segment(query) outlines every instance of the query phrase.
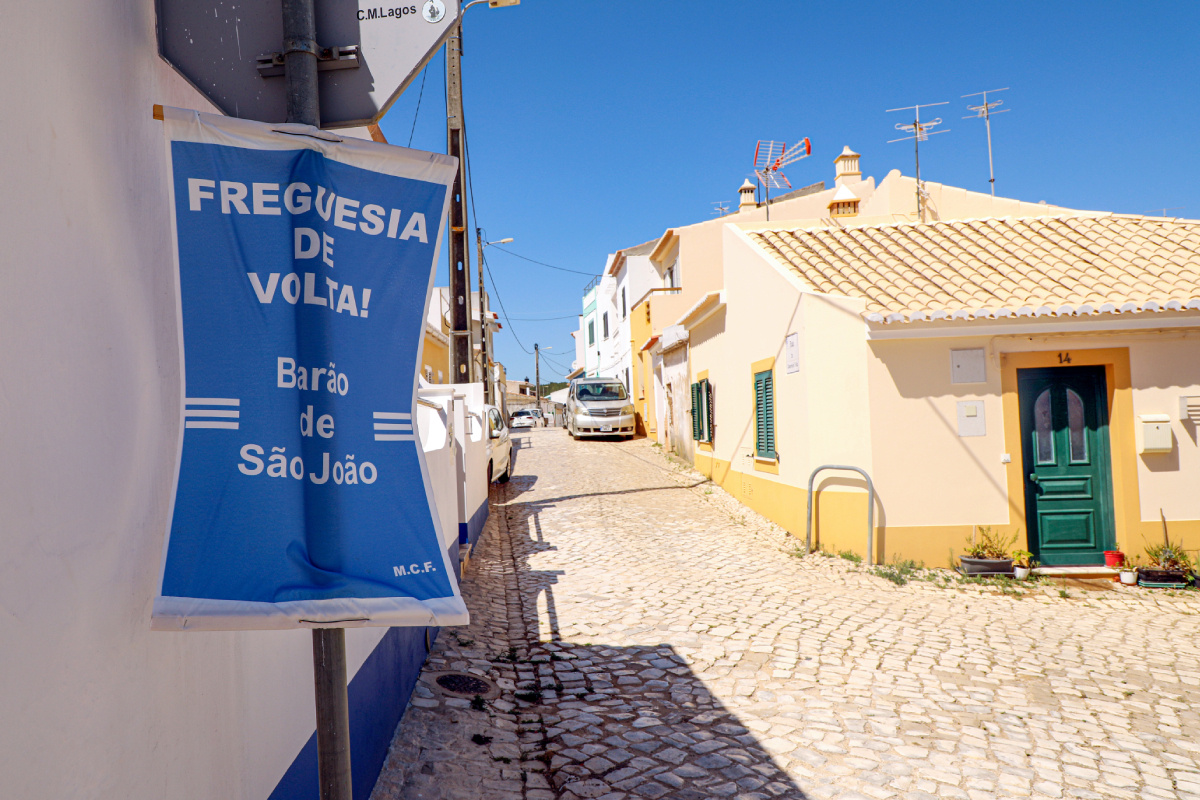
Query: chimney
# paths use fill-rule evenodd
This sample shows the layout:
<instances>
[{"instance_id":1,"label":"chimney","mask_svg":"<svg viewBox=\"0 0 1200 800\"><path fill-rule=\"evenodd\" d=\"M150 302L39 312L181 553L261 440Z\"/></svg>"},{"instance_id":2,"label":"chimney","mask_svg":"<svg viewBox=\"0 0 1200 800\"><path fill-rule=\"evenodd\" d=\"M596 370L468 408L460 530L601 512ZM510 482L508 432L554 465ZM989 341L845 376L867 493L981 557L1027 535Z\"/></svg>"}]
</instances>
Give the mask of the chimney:
<instances>
[{"instance_id":1,"label":"chimney","mask_svg":"<svg viewBox=\"0 0 1200 800\"><path fill-rule=\"evenodd\" d=\"M757 205L755 198L755 186L746 178L740 188L739 186L739 201L738 212L755 209Z\"/></svg>"},{"instance_id":2,"label":"chimney","mask_svg":"<svg viewBox=\"0 0 1200 800\"><path fill-rule=\"evenodd\" d=\"M839 187L861 182L861 172L859 166L860 154L853 152L847 145L835 160L835 185Z\"/></svg>"}]
</instances>

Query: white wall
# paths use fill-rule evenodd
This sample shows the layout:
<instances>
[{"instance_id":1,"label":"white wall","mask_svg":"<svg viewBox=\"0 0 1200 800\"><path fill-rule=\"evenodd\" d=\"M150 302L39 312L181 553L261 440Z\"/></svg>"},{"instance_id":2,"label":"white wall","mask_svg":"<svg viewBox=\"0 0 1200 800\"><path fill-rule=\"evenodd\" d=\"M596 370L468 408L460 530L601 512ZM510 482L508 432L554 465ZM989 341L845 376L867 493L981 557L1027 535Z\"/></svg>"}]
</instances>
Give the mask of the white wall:
<instances>
[{"instance_id":1,"label":"white wall","mask_svg":"<svg viewBox=\"0 0 1200 800\"><path fill-rule=\"evenodd\" d=\"M6 133L0 160L0 219L4 220L0 291L9 301L0 320L0 453L0 506L5 556L0 561L0 675L0 798L119 798L129 800L266 798L314 730L311 635L306 631L211 633L150 632L150 607L157 585L179 429L179 373L163 134L150 112L155 103L213 111L156 55L154 6L152 0L76 2L5 3L3 24L10 40L37 44L47 56L11 59L5 68L0 119ZM352 676L386 629L351 629L346 634Z\"/></svg>"}]
</instances>

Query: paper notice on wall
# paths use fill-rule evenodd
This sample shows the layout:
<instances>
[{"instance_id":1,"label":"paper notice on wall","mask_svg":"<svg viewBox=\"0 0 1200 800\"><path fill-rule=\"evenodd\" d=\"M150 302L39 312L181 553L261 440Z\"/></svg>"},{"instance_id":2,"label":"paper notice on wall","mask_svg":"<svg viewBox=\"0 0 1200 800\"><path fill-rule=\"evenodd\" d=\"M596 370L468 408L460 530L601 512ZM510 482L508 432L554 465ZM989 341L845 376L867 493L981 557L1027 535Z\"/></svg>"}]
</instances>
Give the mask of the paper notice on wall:
<instances>
[{"instance_id":1,"label":"paper notice on wall","mask_svg":"<svg viewBox=\"0 0 1200 800\"><path fill-rule=\"evenodd\" d=\"M175 630L464 624L468 617L453 574L456 564L440 544L438 516L416 427L416 385L424 323L456 162L455 158L337 136L304 126L270 125L167 108L163 114L169 163L182 374L179 453L153 628Z\"/></svg>"}]
</instances>

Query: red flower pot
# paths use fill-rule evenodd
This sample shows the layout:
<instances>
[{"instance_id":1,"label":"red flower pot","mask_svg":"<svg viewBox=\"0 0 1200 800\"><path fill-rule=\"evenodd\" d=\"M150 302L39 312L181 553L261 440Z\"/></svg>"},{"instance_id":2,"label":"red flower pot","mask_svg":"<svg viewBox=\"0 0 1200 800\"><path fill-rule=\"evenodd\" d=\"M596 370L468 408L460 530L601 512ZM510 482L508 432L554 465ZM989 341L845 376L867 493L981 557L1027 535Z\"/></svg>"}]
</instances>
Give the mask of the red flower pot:
<instances>
[{"instance_id":1,"label":"red flower pot","mask_svg":"<svg viewBox=\"0 0 1200 800\"><path fill-rule=\"evenodd\" d=\"M1104 555L1105 559L1105 566L1111 568L1123 566L1124 562L1124 554L1120 551L1105 551Z\"/></svg>"}]
</instances>

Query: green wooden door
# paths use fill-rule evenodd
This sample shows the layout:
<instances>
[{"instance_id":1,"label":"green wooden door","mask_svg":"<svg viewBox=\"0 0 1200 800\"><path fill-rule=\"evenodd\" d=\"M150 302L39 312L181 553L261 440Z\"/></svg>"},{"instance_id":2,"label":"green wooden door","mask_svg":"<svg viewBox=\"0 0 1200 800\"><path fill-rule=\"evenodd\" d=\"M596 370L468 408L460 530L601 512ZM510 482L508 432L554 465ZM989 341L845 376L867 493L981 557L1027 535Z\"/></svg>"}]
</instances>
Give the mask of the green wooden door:
<instances>
[{"instance_id":1,"label":"green wooden door","mask_svg":"<svg viewBox=\"0 0 1200 800\"><path fill-rule=\"evenodd\" d=\"M1115 546L1113 518L1105 368L1088 366L1018 370L1018 379L1027 524L1031 552L1045 566L1103 564L1103 552Z\"/></svg>"}]
</instances>

